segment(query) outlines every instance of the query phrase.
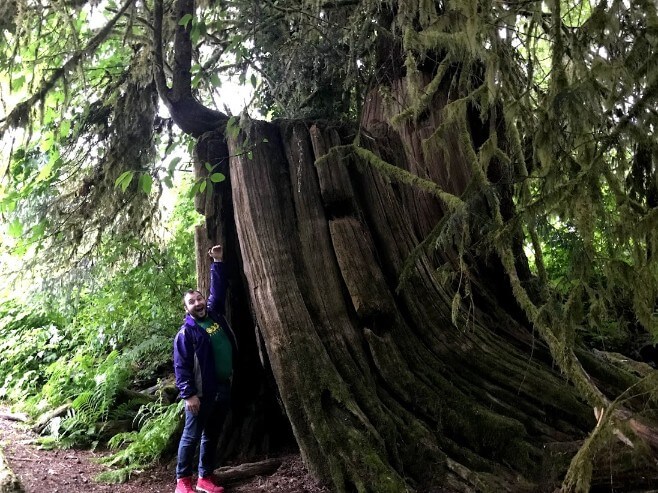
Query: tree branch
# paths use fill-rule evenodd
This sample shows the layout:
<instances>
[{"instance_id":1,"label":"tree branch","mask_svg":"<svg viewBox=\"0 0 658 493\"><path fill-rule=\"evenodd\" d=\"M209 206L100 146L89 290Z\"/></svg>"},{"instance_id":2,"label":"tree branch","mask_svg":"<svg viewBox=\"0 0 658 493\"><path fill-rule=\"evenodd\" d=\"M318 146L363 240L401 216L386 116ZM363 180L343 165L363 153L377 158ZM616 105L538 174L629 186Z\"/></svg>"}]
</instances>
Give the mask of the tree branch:
<instances>
[{"instance_id":1,"label":"tree branch","mask_svg":"<svg viewBox=\"0 0 658 493\"><path fill-rule=\"evenodd\" d=\"M184 26L180 24L180 20L187 14L194 15L194 0L177 0L176 7L176 15L177 29L174 41L174 52L173 81L171 89L167 84L164 72L163 39L162 33L163 25L163 9L162 0L156 0L154 11L154 75L158 94L168 109L175 123L180 127L182 131L195 137L199 136L205 132L221 127L229 119L226 115L218 111L206 107L196 99L192 93L191 81L192 45L189 33L191 26L191 21Z\"/></svg>"},{"instance_id":2,"label":"tree branch","mask_svg":"<svg viewBox=\"0 0 658 493\"><path fill-rule=\"evenodd\" d=\"M4 120L4 124L0 129L0 137L8 127L23 127L28 123L30 109L37 103L43 100L48 93L66 74L70 72L87 56L95 51L98 47L108 36L112 31L118 21L128 8L133 4L134 0L127 0L112 19L93 37L89 41L83 49L77 52L61 67L54 71L49 79L43 81L39 89L28 99L18 104Z\"/></svg>"},{"instance_id":3,"label":"tree branch","mask_svg":"<svg viewBox=\"0 0 658 493\"><path fill-rule=\"evenodd\" d=\"M191 20L185 25L180 25L180 20L188 14L194 17L194 0L177 0L175 8L175 18L177 22L177 26L174 41L175 48L173 70L173 83L174 99L180 99L182 95L191 94L191 79L192 51L192 44L190 34L193 21Z\"/></svg>"}]
</instances>

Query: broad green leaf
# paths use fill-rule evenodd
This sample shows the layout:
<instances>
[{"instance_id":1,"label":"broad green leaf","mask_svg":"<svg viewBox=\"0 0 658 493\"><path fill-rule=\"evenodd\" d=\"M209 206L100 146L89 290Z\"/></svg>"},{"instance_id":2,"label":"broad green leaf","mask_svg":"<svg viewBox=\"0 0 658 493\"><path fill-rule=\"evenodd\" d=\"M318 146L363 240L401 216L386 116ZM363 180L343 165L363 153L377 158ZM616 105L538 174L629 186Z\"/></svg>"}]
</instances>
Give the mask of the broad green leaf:
<instances>
[{"instance_id":1,"label":"broad green leaf","mask_svg":"<svg viewBox=\"0 0 658 493\"><path fill-rule=\"evenodd\" d=\"M199 192L200 185L202 182L205 183L205 181L196 181L188 193L188 197L192 198L193 197Z\"/></svg>"},{"instance_id":2,"label":"broad green leaf","mask_svg":"<svg viewBox=\"0 0 658 493\"><path fill-rule=\"evenodd\" d=\"M132 171L126 171L120 175L115 182L115 187L121 187L122 191L125 191L131 182L133 178L134 172Z\"/></svg>"},{"instance_id":3,"label":"broad green leaf","mask_svg":"<svg viewBox=\"0 0 658 493\"><path fill-rule=\"evenodd\" d=\"M44 152L49 152L52 147L54 140L54 136L52 132L47 132L43 137L40 142L40 149Z\"/></svg>"},{"instance_id":4,"label":"broad green leaf","mask_svg":"<svg viewBox=\"0 0 658 493\"><path fill-rule=\"evenodd\" d=\"M241 35L235 35L231 37L229 44L227 48L227 52L233 49L239 44L242 42L243 38Z\"/></svg>"},{"instance_id":5,"label":"broad green leaf","mask_svg":"<svg viewBox=\"0 0 658 493\"><path fill-rule=\"evenodd\" d=\"M31 229L32 239L37 240L42 238L44 234L46 226L46 222L45 221L41 221Z\"/></svg>"},{"instance_id":6,"label":"broad green leaf","mask_svg":"<svg viewBox=\"0 0 658 493\"><path fill-rule=\"evenodd\" d=\"M27 251L27 246L25 242L21 241L20 241L16 247L12 248L12 253L18 257L22 257Z\"/></svg>"},{"instance_id":7,"label":"broad green leaf","mask_svg":"<svg viewBox=\"0 0 658 493\"><path fill-rule=\"evenodd\" d=\"M71 121L69 120L64 120L61 124L59 130L60 137L64 138L67 137L70 131L71 127Z\"/></svg>"},{"instance_id":8,"label":"broad green leaf","mask_svg":"<svg viewBox=\"0 0 658 493\"><path fill-rule=\"evenodd\" d=\"M180 157L174 157L170 162L168 166L168 169L170 173L174 171L176 166L180 162L182 158Z\"/></svg>"},{"instance_id":9,"label":"broad green leaf","mask_svg":"<svg viewBox=\"0 0 658 493\"><path fill-rule=\"evenodd\" d=\"M24 75L11 79L11 83L12 89L16 91L22 88L26 80Z\"/></svg>"},{"instance_id":10,"label":"broad green leaf","mask_svg":"<svg viewBox=\"0 0 658 493\"><path fill-rule=\"evenodd\" d=\"M215 87L221 87L222 83L220 78L218 74L217 73L213 73L211 76L210 80L211 84Z\"/></svg>"},{"instance_id":11,"label":"broad green leaf","mask_svg":"<svg viewBox=\"0 0 658 493\"><path fill-rule=\"evenodd\" d=\"M49 106L47 107L46 107L44 112L43 123L45 124L49 124L56 120L56 119L59 115L60 114L51 107Z\"/></svg>"},{"instance_id":12,"label":"broad green leaf","mask_svg":"<svg viewBox=\"0 0 658 493\"><path fill-rule=\"evenodd\" d=\"M50 160L41 170L36 179L36 182L40 182L48 178L51 174L53 168L57 160Z\"/></svg>"},{"instance_id":13,"label":"broad green leaf","mask_svg":"<svg viewBox=\"0 0 658 493\"><path fill-rule=\"evenodd\" d=\"M208 181L204 180L200 183L199 189L199 193L200 191L201 193L205 191L207 186L207 182Z\"/></svg>"},{"instance_id":14,"label":"broad green leaf","mask_svg":"<svg viewBox=\"0 0 658 493\"><path fill-rule=\"evenodd\" d=\"M211 164L207 162L203 164L208 172L212 172L213 171L213 167L210 165Z\"/></svg>"},{"instance_id":15,"label":"broad green leaf","mask_svg":"<svg viewBox=\"0 0 658 493\"><path fill-rule=\"evenodd\" d=\"M187 27L188 23L192 20L193 16L190 14L185 14L180 20L178 24L182 26Z\"/></svg>"},{"instance_id":16,"label":"broad green leaf","mask_svg":"<svg viewBox=\"0 0 658 493\"><path fill-rule=\"evenodd\" d=\"M217 183L222 182L226 179L225 175L221 173L212 173L214 174L210 175L210 179L213 183Z\"/></svg>"},{"instance_id":17,"label":"broad green leaf","mask_svg":"<svg viewBox=\"0 0 658 493\"><path fill-rule=\"evenodd\" d=\"M197 44L199 40L201 34L201 30L198 25L194 25L191 30L190 33L190 39L193 44Z\"/></svg>"},{"instance_id":18,"label":"broad green leaf","mask_svg":"<svg viewBox=\"0 0 658 493\"><path fill-rule=\"evenodd\" d=\"M12 212L16 210L17 206L17 199L14 197L10 198L8 198L3 200L2 207L3 210L7 212Z\"/></svg>"},{"instance_id":19,"label":"broad green leaf","mask_svg":"<svg viewBox=\"0 0 658 493\"><path fill-rule=\"evenodd\" d=\"M14 219L9 225L8 230L9 235L14 238L18 238L22 236L23 232L23 226L19 220L18 218Z\"/></svg>"},{"instance_id":20,"label":"broad green leaf","mask_svg":"<svg viewBox=\"0 0 658 493\"><path fill-rule=\"evenodd\" d=\"M139 184L139 186L142 191L148 195L151 192L153 179L151 175L147 173L140 175Z\"/></svg>"},{"instance_id":21,"label":"broad green leaf","mask_svg":"<svg viewBox=\"0 0 658 493\"><path fill-rule=\"evenodd\" d=\"M212 185L206 187L206 196L209 200L211 198L213 193L213 189ZM206 183L209 183L207 180Z\"/></svg>"}]
</instances>

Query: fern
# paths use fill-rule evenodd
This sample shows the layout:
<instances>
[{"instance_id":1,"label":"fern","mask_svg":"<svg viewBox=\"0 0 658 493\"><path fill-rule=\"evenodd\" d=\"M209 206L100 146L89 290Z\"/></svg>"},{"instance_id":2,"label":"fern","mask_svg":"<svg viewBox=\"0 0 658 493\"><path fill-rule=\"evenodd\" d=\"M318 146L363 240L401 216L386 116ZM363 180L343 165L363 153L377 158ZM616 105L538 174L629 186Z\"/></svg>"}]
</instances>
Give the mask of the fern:
<instances>
[{"instance_id":1,"label":"fern","mask_svg":"<svg viewBox=\"0 0 658 493\"><path fill-rule=\"evenodd\" d=\"M89 372L81 375L79 394L73 400L71 408L59 426L56 435L58 440L82 444L88 444L96 439L99 429L99 424L108 420L111 412L118 418L115 408L118 395L120 391L128 386L132 375L129 359L113 350L98 367L87 368ZM68 366L69 374L66 367L59 366L54 370L51 378L56 379L51 383L59 384L65 375L71 378L71 369L75 374L76 364L72 368ZM92 362L81 356L73 360L84 361L87 365Z\"/></svg>"},{"instance_id":2,"label":"fern","mask_svg":"<svg viewBox=\"0 0 658 493\"><path fill-rule=\"evenodd\" d=\"M126 481L133 472L146 468L159 459L172 443L172 438L180 428L183 405L183 401L166 406L159 403L143 405L135 419L140 426L140 431L117 434L109 442L109 446L114 449L120 449L111 456L100 462L110 466L122 466L118 469L102 473L98 476L98 480L113 483Z\"/></svg>"}]
</instances>

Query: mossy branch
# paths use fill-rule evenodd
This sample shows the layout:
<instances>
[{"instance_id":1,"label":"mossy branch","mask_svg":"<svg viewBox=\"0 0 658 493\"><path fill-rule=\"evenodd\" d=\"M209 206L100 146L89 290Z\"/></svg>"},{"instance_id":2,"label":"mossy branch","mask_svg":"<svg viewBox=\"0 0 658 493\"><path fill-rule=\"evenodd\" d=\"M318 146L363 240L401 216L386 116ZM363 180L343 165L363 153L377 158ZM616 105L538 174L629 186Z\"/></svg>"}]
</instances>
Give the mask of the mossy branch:
<instances>
[{"instance_id":1,"label":"mossy branch","mask_svg":"<svg viewBox=\"0 0 658 493\"><path fill-rule=\"evenodd\" d=\"M399 125L408 120L417 120L423 112L430 108L435 95L443 81L451 60L450 56L446 56L439 65L435 74L431 82L424 87L421 94L412 102L410 106L391 119L392 125ZM409 90L412 96L417 92Z\"/></svg>"},{"instance_id":2,"label":"mossy branch","mask_svg":"<svg viewBox=\"0 0 658 493\"><path fill-rule=\"evenodd\" d=\"M321 166L327 163L330 158L345 158L351 153L357 156L362 163L371 165L373 169L379 172L388 179L401 183L415 187L415 188L429 193L439 198L446 207L448 211L454 212L464 206L464 202L458 197L445 191L435 183L429 180L425 179L391 164L385 161L371 151L353 144L337 146L330 149L328 153L316 160L316 165Z\"/></svg>"},{"instance_id":3,"label":"mossy branch","mask_svg":"<svg viewBox=\"0 0 658 493\"><path fill-rule=\"evenodd\" d=\"M608 400L594 383L582 366L574 352L572 346L566 340L559 338L551 328L542 320L541 311L532 301L522 284L517 271L512 250L509 241L510 235L504 233L502 218L498 217L498 221L501 231L495 240L495 246L510 281L514 297L547 344L551 354L560 369L573 384L592 407L607 408ZM561 331L563 335L567 331Z\"/></svg>"},{"instance_id":4,"label":"mossy branch","mask_svg":"<svg viewBox=\"0 0 658 493\"><path fill-rule=\"evenodd\" d=\"M614 404L602 412L597 425L593 430L575 455L572 459L560 489L560 493L587 493L590 489L591 480L593 471L593 457L613 438L613 429L612 420Z\"/></svg>"}]
</instances>

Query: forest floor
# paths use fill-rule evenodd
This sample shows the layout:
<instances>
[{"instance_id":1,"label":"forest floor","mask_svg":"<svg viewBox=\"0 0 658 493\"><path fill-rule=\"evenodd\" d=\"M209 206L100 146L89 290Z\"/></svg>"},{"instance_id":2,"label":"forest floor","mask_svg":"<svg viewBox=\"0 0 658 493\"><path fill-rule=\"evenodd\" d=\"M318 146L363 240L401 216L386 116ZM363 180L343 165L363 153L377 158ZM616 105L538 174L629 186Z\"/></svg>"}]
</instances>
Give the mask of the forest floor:
<instances>
[{"instance_id":1,"label":"forest floor","mask_svg":"<svg viewBox=\"0 0 658 493\"><path fill-rule=\"evenodd\" d=\"M120 484L97 483L96 476L108 468L98 463L98 459L108 455L108 452L76 449L45 449L39 446L36 435L19 422L0 419L0 448L3 452L9 466L20 480L26 493L75 493L92 491L97 492L132 493L142 492L153 493L173 493L175 486L174 473L175 465L173 461L159 465L132 476L128 482ZM291 493L329 493L307 471L297 453L280 458L284 461L277 471L267 476L256 476L244 481L225 485L226 493L270 492Z\"/></svg>"}]
</instances>

